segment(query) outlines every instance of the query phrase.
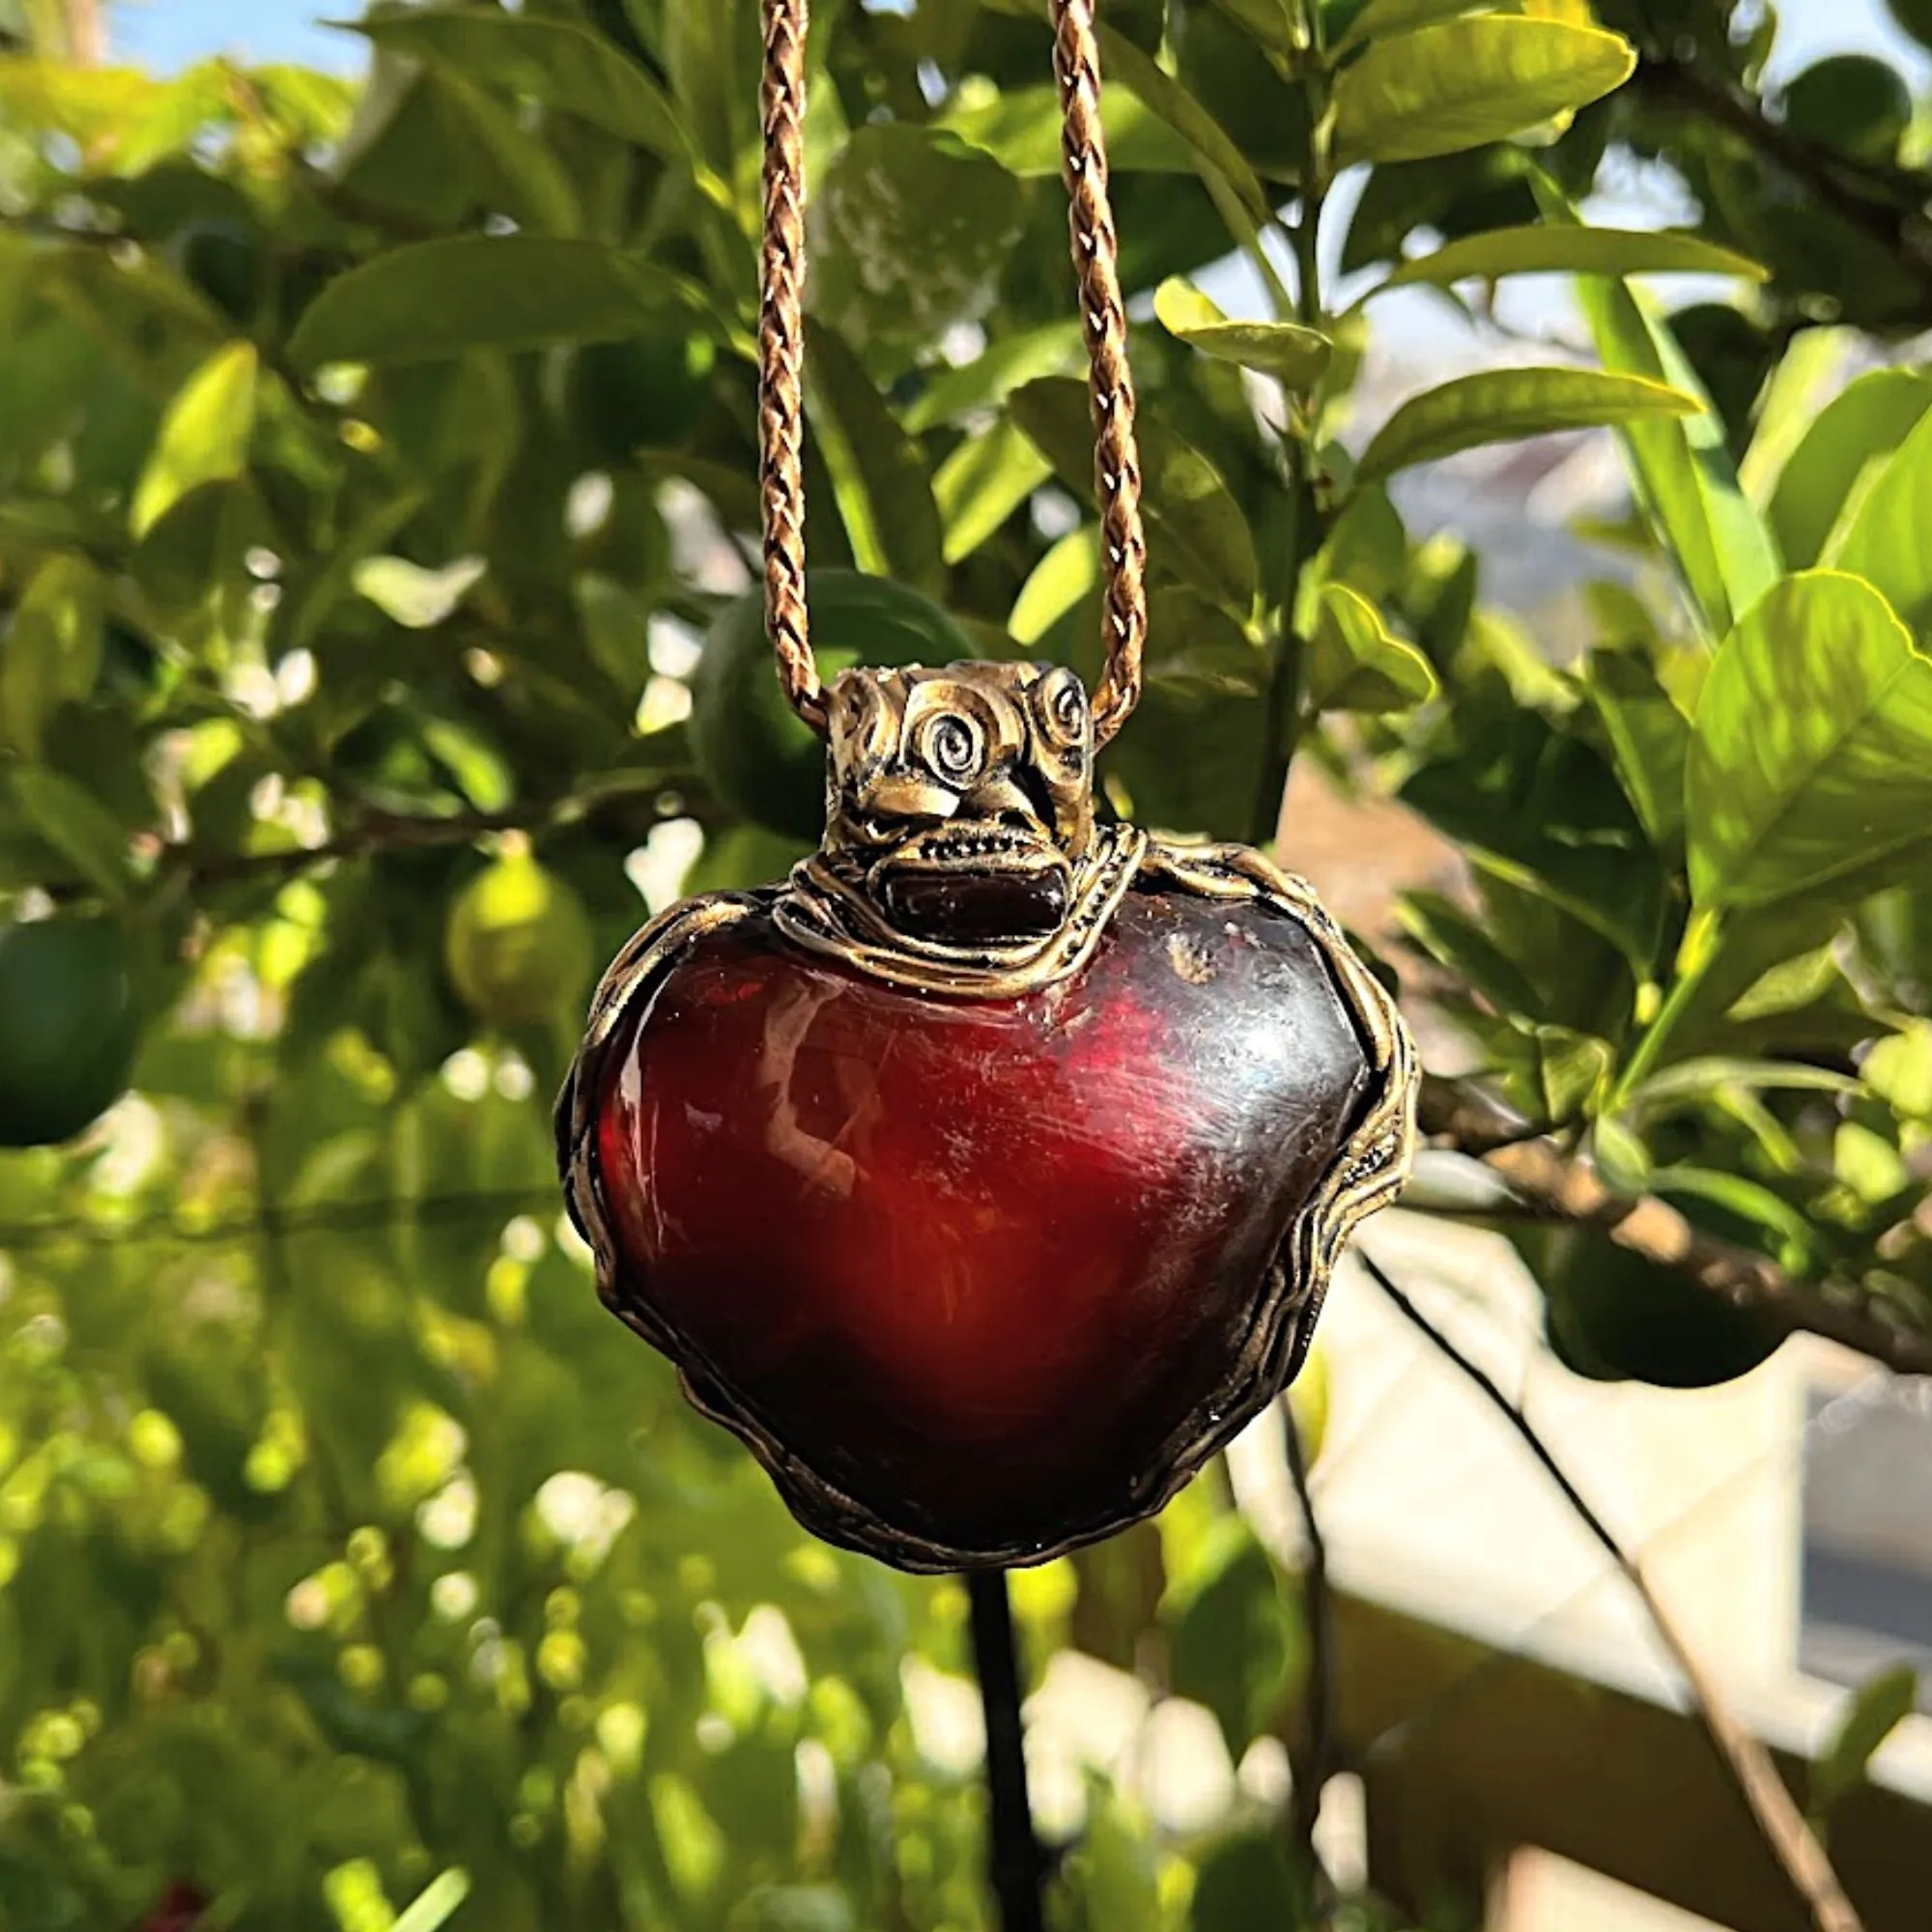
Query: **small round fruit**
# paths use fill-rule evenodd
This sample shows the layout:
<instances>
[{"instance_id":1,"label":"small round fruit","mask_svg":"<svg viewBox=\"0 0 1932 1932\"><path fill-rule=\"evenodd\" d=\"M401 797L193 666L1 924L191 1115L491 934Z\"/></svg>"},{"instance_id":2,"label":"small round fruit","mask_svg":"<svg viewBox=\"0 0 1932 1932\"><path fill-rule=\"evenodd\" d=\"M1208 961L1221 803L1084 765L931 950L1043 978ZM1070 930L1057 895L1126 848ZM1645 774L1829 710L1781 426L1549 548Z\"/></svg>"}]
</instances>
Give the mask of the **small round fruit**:
<instances>
[{"instance_id":1,"label":"small round fruit","mask_svg":"<svg viewBox=\"0 0 1932 1932\"><path fill-rule=\"evenodd\" d=\"M1914 115L1912 96L1904 80L1888 63L1868 55L1841 54L1823 59L1796 76L1785 91L1785 125L1804 137L1863 159L1882 162L1892 160Z\"/></svg>"},{"instance_id":2,"label":"small round fruit","mask_svg":"<svg viewBox=\"0 0 1932 1932\"><path fill-rule=\"evenodd\" d=\"M138 1039L139 1018L124 938L118 926L100 918L60 918L0 926L0 1146L16 1148L63 1144L80 1134L125 1091Z\"/></svg>"},{"instance_id":3,"label":"small round fruit","mask_svg":"<svg viewBox=\"0 0 1932 1932\"><path fill-rule=\"evenodd\" d=\"M1546 1293L1546 1331L1553 1352L1573 1373L1599 1381L1632 1380L1669 1389L1701 1389L1736 1379L1765 1362L1785 1337L1757 1311L1733 1307L1695 1284L1586 1230L1529 1230L1516 1240Z\"/></svg>"},{"instance_id":4,"label":"small round fruit","mask_svg":"<svg viewBox=\"0 0 1932 1932\"><path fill-rule=\"evenodd\" d=\"M741 815L777 833L814 842L824 829L825 750L819 738L792 713L779 682L765 627L762 589L753 589L720 612L711 626L692 685L691 740L697 767L720 800ZM906 586L846 569L812 571L808 583L812 640L821 679L827 682L854 665L938 667L980 656L971 638L943 609Z\"/></svg>"},{"instance_id":5,"label":"small round fruit","mask_svg":"<svg viewBox=\"0 0 1932 1932\"><path fill-rule=\"evenodd\" d=\"M243 223L229 218L204 218L188 223L170 240L166 252L176 269L213 303L235 322L245 324L255 315L263 294L265 260L261 239Z\"/></svg>"},{"instance_id":6,"label":"small round fruit","mask_svg":"<svg viewBox=\"0 0 1932 1932\"><path fill-rule=\"evenodd\" d=\"M1889 11L1901 29L1923 47L1932 48L1932 0L1887 0Z\"/></svg>"},{"instance_id":7,"label":"small round fruit","mask_svg":"<svg viewBox=\"0 0 1932 1932\"><path fill-rule=\"evenodd\" d=\"M575 891L526 853L497 860L464 890L452 908L446 932L445 956L450 978L462 999L478 1017L501 1026L532 1024L549 1019L581 998L594 965L589 919Z\"/></svg>"},{"instance_id":8,"label":"small round fruit","mask_svg":"<svg viewBox=\"0 0 1932 1932\"><path fill-rule=\"evenodd\" d=\"M708 402L708 381L717 356L714 343L702 334L649 333L627 340L588 344L576 351L565 379L564 409L571 427L599 461L617 465L640 449L680 445L697 425Z\"/></svg>"}]
</instances>

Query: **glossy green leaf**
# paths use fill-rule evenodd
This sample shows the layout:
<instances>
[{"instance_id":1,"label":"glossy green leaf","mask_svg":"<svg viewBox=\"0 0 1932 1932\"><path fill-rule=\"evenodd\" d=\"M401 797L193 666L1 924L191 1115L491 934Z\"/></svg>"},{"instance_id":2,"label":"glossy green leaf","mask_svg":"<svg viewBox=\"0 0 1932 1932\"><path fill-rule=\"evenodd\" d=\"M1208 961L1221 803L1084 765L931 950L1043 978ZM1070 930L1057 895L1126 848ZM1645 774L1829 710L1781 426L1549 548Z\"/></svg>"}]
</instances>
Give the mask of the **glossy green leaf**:
<instances>
[{"instance_id":1,"label":"glossy green leaf","mask_svg":"<svg viewBox=\"0 0 1932 1932\"><path fill-rule=\"evenodd\" d=\"M1444 286L1465 279L1494 280L1520 274L1559 273L1623 276L1644 273L1681 272L1764 280L1767 270L1747 258L1689 234L1657 230L1617 230L1557 223L1491 230L1451 241L1428 254L1405 263L1380 285L1383 290L1417 284Z\"/></svg>"},{"instance_id":2,"label":"glossy green leaf","mask_svg":"<svg viewBox=\"0 0 1932 1932\"><path fill-rule=\"evenodd\" d=\"M1308 1873L1297 1870L1287 1835L1278 1831L1263 1830L1236 1833L1211 1843L1201 1856L1189 1918L1190 1932L1254 1932L1261 1927L1288 1927L1306 1923L1311 1889Z\"/></svg>"},{"instance_id":3,"label":"glossy green leaf","mask_svg":"<svg viewBox=\"0 0 1932 1932\"><path fill-rule=\"evenodd\" d=\"M1064 122L1057 92L1049 82L1033 87L992 91L951 107L938 125L941 131L997 162L1007 173L1023 180L1058 179L1061 167ZM1111 164L1123 174L1146 172L1186 173L1194 167L1194 156L1187 143L1133 95L1122 91L1104 96L1103 114Z\"/></svg>"},{"instance_id":4,"label":"glossy green leaf","mask_svg":"<svg viewBox=\"0 0 1932 1932\"><path fill-rule=\"evenodd\" d=\"M690 153L690 140L667 96L639 65L625 57L603 37L569 20L480 7L461 6L385 14L346 24L382 47L447 69L469 79L503 87L581 117L666 159L679 158Z\"/></svg>"},{"instance_id":5,"label":"glossy green leaf","mask_svg":"<svg viewBox=\"0 0 1932 1932\"><path fill-rule=\"evenodd\" d=\"M893 578L936 594L943 582L941 520L921 450L897 420L851 349L829 328L816 331L807 383L807 420L832 476L834 490L858 566L869 574Z\"/></svg>"},{"instance_id":6,"label":"glossy green leaf","mask_svg":"<svg viewBox=\"0 0 1932 1932\"><path fill-rule=\"evenodd\" d=\"M129 842L125 829L94 793L71 777L45 766L25 763L14 766L8 775L14 798L43 838L75 866L82 876L111 901L126 895Z\"/></svg>"},{"instance_id":7,"label":"glossy green leaf","mask_svg":"<svg viewBox=\"0 0 1932 1932\"><path fill-rule=\"evenodd\" d=\"M1239 503L1207 457L1154 415L1143 418L1140 436L1148 521L1166 568L1245 617L1256 594L1258 570L1252 537ZM1051 462L1064 484L1089 497L1093 479L1093 433L1085 384L1061 379L1041 379L1015 391L1008 401L1013 418Z\"/></svg>"},{"instance_id":8,"label":"glossy green leaf","mask_svg":"<svg viewBox=\"0 0 1932 1932\"><path fill-rule=\"evenodd\" d=\"M955 564L985 543L1052 473L1051 465L1009 418L1001 417L986 429L961 442L936 470L931 485L944 534L943 554L947 564Z\"/></svg>"},{"instance_id":9,"label":"glossy green leaf","mask_svg":"<svg viewBox=\"0 0 1932 1932\"><path fill-rule=\"evenodd\" d=\"M1457 378L1405 403L1375 437L1357 466L1357 481L1378 481L1403 469L1441 459L1469 448L1557 432L1652 417L1687 415L1698 409L1694 399L1658 381L1605 371L1562 367L1498 369Z\"/></svg>"},{"instance_id":10,"label":"glossy green leaf","mask_svg":"<svg viewBox=\"0 0 1932 1932\"><path fill-rule=\"evenodd\" d=\"M0 636L0 742L33 760L40 756L45 725L62 704L86 698L92 692L101 664L106 582L88 559L68 552L50 555L35 572Z\"/></svg>"},{"instance_id":11,"label":"glossy green leaf","mask_svg":"<svg viewBox=\"0 0 1932 1932\"><path fill-rule=\"evenodd\" d=\"M1729 1086L1750 1091L1821 1092L1847 1095L1858 1092L1860 1082L1831 1069L1788 1062L1757 1061L1719 1056L1684 1060L1650 1076L1633 1090L1630 1098L1640 1105L1703 1097Z\"/></svg>"},{"instance_id":12,"label":"glossy green leaf","mask_svg":"<svg viewBox=\"0 0 1932 1932\"><path fill-rule=\"evenodd\" d=\"M1768 513L1789 568L1805 569L1821 561L1828 541L1850 506L1862 504L1869 485L1932 409L1932 377L1914 369L1890 368L1870 371L1855 380L1818 412L1779 474Z\"/></svg>"},{"instance_id":13,"label":"glossy green leaf","mask_svg":"<svg viewBox=\"0 0 1932 1932\"><path fill-rule=\"evenodd\" d=\"M1923 413L1890 457L1869 474L1847 501L1843 517L1827 545L1823 559L1828 566L1861 578L1883 594L1896 615L1912 630L1922 633L1932 617L1932 412Z\"/></svg>"},{"instance_id":14,"label":"glossy green leaf","mask_svg":"<svg viewBox=\"0 0 1932 1932\"><path fill-rule=\"evenodd\" d=\"M1845 1796L1864 1780L1871 1759L1901 1723L1918 1708L1919 1685L1918 1670L1901 1664L1871 1677L1853 1693L1833 1736L1811 1768L1808 1795L1813 1815L1829 1813Z\"/></svg>"},{"instance_id":15,"label":"glossy green leaf","mask_svg":"<svg viewBox=\"0 0 1932 1932\"><path fill-rule=\"evenodd\" d=\"M1613 766L1648 836L1662 847L1681 841L1684 822L1684 784L1690 735L1690 722L1666 690L1649 657L1638 650L1600 649L1592 654L1584 668L1584 692L1602 725Z\"/></svg>"},{"instance_id":16,"label":"glossy green leaf","mask_svg":"<svg viewBox=\"0 0 1932 1932\"><path fill-rule=\"evenodd\" d=\"M430 570L399 556L374 555L356 561L351 576L355 590L407 629L429 629L445 622L487 571L487 560L478 556L459 559L440 570Z\"/></svg>"},{"instance_id":17,"label":"glossy green leaf","mask_svg":"<svg viewBox=\"0 0 1932 1932\"><path fill-rule=\"evenodd\" d=\"M1154 298L1155 315L1167 331L1208 355L1275 377L1292 390L1306 392L1320 381L1332 355L1333 344L1319 331L1287 323L1236 322L1229 320L1212 300L1179 278L1171 278L1160 285Z\"/></svg>"},{"instance_id":18,"label":"glossy green leaf","mask_svg":"<svg viewBox=\"0 0 1932 1932\"><path fill-rule=\"evenodd\" d=\"M1138 99L1144 106L1182 139L1199 163L1212 170L1236 195L1251 220L1265 222L1272 213L1269 198L1242 153L1212 112L1149 55L1102 21L1097 32L1107 79Z\"/></svg>"},{"instance_id":19,"label":"glossy green leaf","mask_svg":"<svg viewBox=\"0 0 1932 1932\"><path fill-rule=\"evenodd\" d=\"M1634 51L1620 36L1557 20L1491 15L1431 25L1370 43L1363 54L1339 71L1334 90L1337 162L1420 160L1487 145L1590 103L1622 85L1635 67Z\"/></svg>"},{"instance_id":20,"label":"glossy green leaf","mask_svg":"<svg viewBox=\"0 0 1932 1932\"><path fill-rule=\"evenodd\" d=\"M1370 0L1354 7L1333 46L1336 55L1347 53L1369 40L1382 40L1437 22L1493 11L1490 0Z\"/></svg>"},{"instance_id":21,"label":"glossy green leaf","mask_svg":"<svg viewBox=\"0 0 1932 1932\"><path fill-rule=\"evenodd\" d=\"M1294 1684L1306 1666L1306 1635L1295 1605L1273 1561L1243 1519L1233 1515L1216 1522L1188 1571L1173 1579L1161 1612L1168 1629L1173 1688L1177 1693L1208 1706L1219 1721L1232 1757L1238 1760L1250 1743L1278 1718Z\"/></svg>"},{"instance_id":22,"label":"glossy green leaf","mask_svg":"<svg viewBox=\"0 0 1932 1932\"><path fill-rule=\"evenodd\" d=\"M233 343L217 351L189 377L164 412L156 442L136 486L131 502L130 525L136 537L146 534L176 502L202 484L238 475L245 465L256 420L259 355L253 344Z\"/></svg>"},{"instance_id":23,"label":"glossy green leaf","mask_svg":"<svg viewBox=\"0 0 1932 1932\"><path fill-rule=\"evenodd\" d=\"M915 435L1000 403L1012 390L1039 377L1065 373L1081 365L1084 355L1082 332L1077 320L1065 320L995 339L972 361L932 373L915 400L902 412L906 427Z\"/></svg>"},{"instance_id":24,"label":"glossy green leaf","mask_svg":"<svg viewBox=\"0 0 1932 1932\"><path fill-rule=\"evenodd\" d=\"M1037 644L1063 616L1097 586L1099 581L1100 538L1097 525L1087 525L1057 541L1037 565L1018 593L1008 621L1009 633L1020 643L1030 648Z\"/></svg>"},{"instance_id":25,"label":"glossy green leaf","mask_svg":"<svg viewBox=\"0 0 1932 1932\"><path fill-rule=\"evenodd\" d=\"M1640 295L1615 280L1591 277L1578 281L1577 296L1605 367L1669 384L1697 405L1683 421L1632 420L1620 430L1636 474L1639 495L1663 534L1708 638L1718 639L1775 583L1780 568L1775 540L1739 483L1725 441L1723 428L1682 351Z\"/></svg>"},{"instance_id":26,"label":"glossy green leaf","mask_svg":"<svg viewBox=\"0 0 1932 1932\"><path fill-rule=\"evenodd\" d=\"M1888 861L1900 866L1932 836L1932 668L1880 596L1861 581L1838 573L1811 572L1787 580L1757 606L1722 645L1705 684L1696 718L1687 783L1690 881L1698 904L1715 909L1752 907L1816 890Z\"/></svg>"},{"instance_id":27,"label":"glossy green leaf","mask_svg":"<svg viewBox=\"0 0 1932 1932\"><path fill-rule=\"evenodd\" d=\"M1333 710L1378 714L1406 711L1433 699L1439 691L1435 674L1426 658L1411 645L1389 635L1374 606L1346 584L1329 584L1321 590L1316 626L1306 647L1303 683L1305 703L1310 711Z\"/></svg>"},{"instance_id":28,"label":"glossy green leaf","mask_svg":"<svg viewBox=\"0 0 1932 1932\"><path fill-rule=\"evenodd\" d=\"M1653 969L1663 919L1664 878L1635 812L1608 764L1593 746L1529 710L1514 706L1470 714L1466 702L1454 748L1422 763L1403 787L1402 798L1473 856L1483 870L1556 908L1611 943L1646 977Z\"/></svg>"},{"instance_id":29,"label":"glossy green leaf","mask_svg":"<svg viewBox=\"0 0 1932 1932\"><path fill-rule=\"evenodd\" d=\"M620 339L656 325L709 328L708 301L679 276L631 255L594 242L526 235L456 237L398 247L373 257L328 284L303 315L288 346L292 361L306 369L338 362L393 365L438 360L480 350L522 351L562 343Z\"/></svg>"}]
</instances>

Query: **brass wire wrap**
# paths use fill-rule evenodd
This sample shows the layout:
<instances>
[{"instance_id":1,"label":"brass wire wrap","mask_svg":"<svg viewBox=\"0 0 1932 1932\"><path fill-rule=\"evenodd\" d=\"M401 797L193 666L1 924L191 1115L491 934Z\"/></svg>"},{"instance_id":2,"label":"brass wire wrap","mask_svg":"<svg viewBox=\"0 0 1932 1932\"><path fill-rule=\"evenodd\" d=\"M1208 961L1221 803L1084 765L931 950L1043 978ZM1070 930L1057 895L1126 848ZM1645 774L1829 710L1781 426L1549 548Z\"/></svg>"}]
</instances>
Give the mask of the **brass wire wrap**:
<instances>
[{"instance_id":1,"label":"brass wire wrap","mask_svg":"<svg viewBox=\"0 0 1932 1932\"><path fill-rule=\"evenodd\" d=\"M1094 692L1095 739L1103 746L1117 734L1139 702L1148 621L1140 461L1105 140L1100 118L1101 73L1092 0L1052 0L1055 75L1064 114L1063 174L1069 200L1070 243L1090 368L1090 399L1095 437L1095 492L1101 513L1105 670ZM764 54L762 96L764 195L759 346L761 492L767 627L785 695L797 714L822 735L826 727L824 697L810 639L806 580L803 448L806 252L804 136L809 0L763 0Z\"/></svg>"}]
</instances>

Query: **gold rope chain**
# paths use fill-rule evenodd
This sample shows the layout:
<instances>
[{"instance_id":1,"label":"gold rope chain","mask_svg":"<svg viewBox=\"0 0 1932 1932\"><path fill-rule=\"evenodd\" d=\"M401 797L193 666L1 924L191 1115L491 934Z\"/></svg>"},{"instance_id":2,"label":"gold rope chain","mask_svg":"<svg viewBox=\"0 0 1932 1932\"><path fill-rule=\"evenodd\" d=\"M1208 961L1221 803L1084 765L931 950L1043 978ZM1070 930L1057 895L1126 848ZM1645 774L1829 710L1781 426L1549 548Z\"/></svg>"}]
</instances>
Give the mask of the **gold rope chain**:
<instances>
[{"instance_id":1,"label":"gold rope chain","mask_svg":"<svg viewBox=\"0 0 1932 1932\"><path fill-rule=\"evenodd\" d=\"M1103 622L1105 668L1094 698L1096 740L1103 745L1116 735L1140 700L1147 616L1140 466L1106 147L1100 117L1101 76L1092 0L1051 0L1055 73L1064 114L1063 173L1070 203L1069 229L1089 366L1105 584ZM762 0L764 45L762 95L764 206L760 332L760 447L767 625L785 694L797 714L820 733L826 728L823 694L811 646L806 594L803 451L806 248L804 136L809 0Z\"/></svg>"}]
</instances>

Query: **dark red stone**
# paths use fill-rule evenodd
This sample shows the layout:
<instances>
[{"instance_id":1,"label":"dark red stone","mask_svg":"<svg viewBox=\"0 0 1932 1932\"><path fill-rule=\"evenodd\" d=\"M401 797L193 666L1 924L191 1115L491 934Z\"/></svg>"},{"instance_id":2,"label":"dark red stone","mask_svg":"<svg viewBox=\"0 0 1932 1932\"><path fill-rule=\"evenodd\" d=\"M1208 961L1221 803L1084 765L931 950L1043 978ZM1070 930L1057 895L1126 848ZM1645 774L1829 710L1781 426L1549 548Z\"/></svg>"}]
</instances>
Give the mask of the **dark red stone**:
<instances>
[{"instance_id":1,"label":"dark red stone","mask_svg":"<svg viewBox=\"0 0 1932 1932\"><path fill-rule=\"evenodd\" d=\"M962 1004L897 990L794 948L763 913L697 940L626 1020L608 1062L597 1125L598 1184L624 1259L620 1292L645 1306L701 1384L714 1383L818 1476L895 1527L954 1552L1043 1548L1133 1515L1163 1487L1173 1460L1242 1392L1230 1383L1277 1247L1351 1128L1370 1086L1365 1050L1321 954L1293 918L1257 905L1151 891L1128 895L1095 956L1076 979L1018 1002Z\"/></svg>"}]
</instances>

